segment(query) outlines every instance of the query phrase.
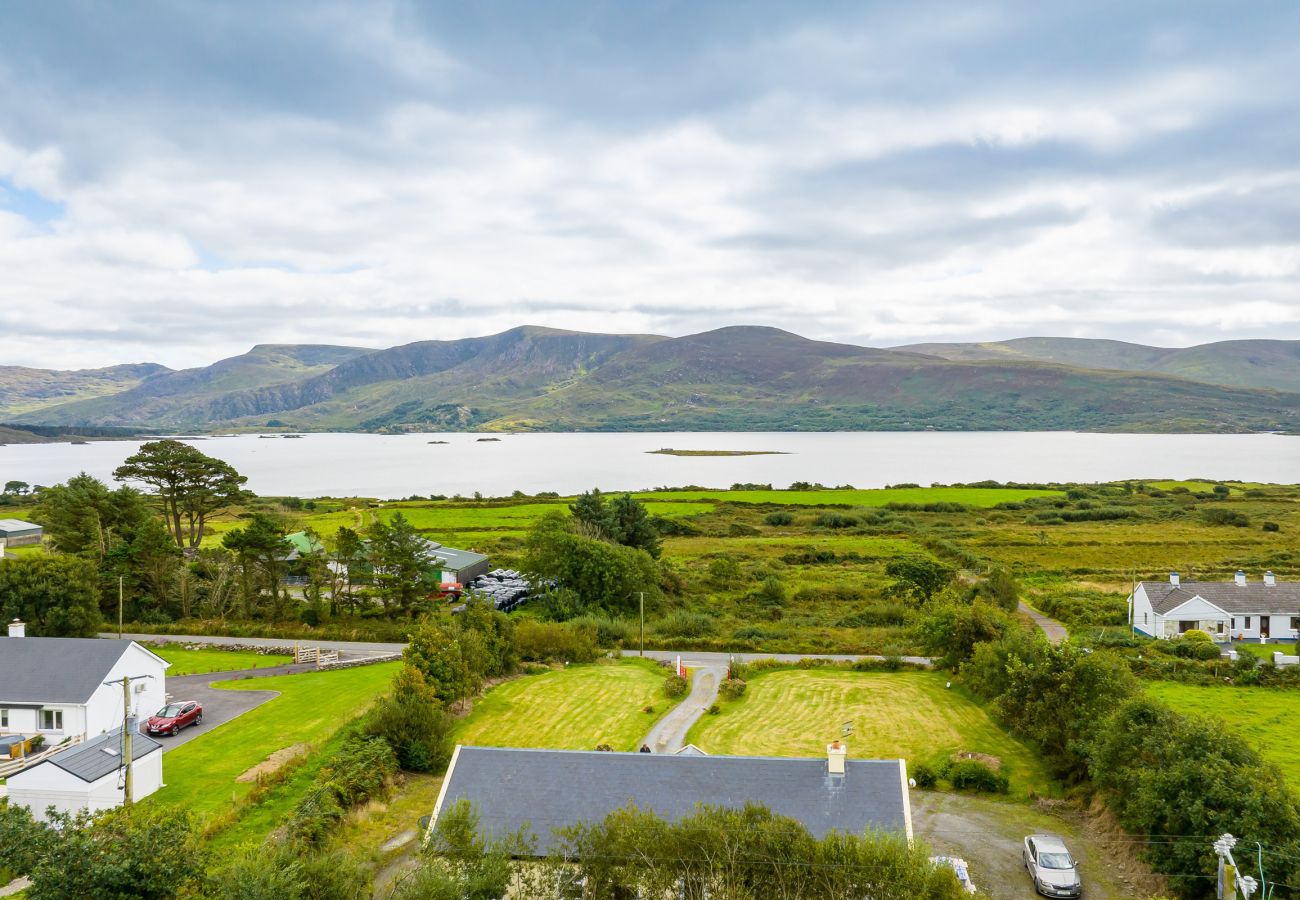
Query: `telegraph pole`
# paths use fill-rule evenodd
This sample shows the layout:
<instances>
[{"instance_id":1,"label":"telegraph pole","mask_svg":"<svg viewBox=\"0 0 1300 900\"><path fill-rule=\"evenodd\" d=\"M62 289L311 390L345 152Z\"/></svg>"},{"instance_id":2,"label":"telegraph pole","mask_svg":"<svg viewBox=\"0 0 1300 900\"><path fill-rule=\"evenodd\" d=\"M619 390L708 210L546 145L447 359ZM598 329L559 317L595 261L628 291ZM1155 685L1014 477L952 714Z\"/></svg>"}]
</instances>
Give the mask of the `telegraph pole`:
<instances>
[{"instance_id":1,"label":"telegraph pole","mask_svg":"<svg viewBox=\"0 0 1300 900\"><path fill-rule=\"evenodd\" d=\"M133 784L133 776L131 711L130 685L132 680L132 676L124 676L120 681L122 685L123 693L122 753L124 772L124 806L128 807L132 806ZM136 680L153 677L150 675L136 676ZM118 681L108 681L103 684L116 684Z\"/></svg>"}]
</instances>

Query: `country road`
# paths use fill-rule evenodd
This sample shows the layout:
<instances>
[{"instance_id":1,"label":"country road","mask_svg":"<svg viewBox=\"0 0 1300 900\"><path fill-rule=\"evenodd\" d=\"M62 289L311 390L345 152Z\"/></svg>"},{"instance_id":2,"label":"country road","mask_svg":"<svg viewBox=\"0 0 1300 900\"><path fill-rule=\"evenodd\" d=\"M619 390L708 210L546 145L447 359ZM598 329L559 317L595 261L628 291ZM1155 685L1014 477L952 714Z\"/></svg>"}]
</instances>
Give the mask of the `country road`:
<instances>
[{"instance_id":1,"label":"country road","mask_svg":"<svg viewBox=\"0 0 1300 900\"><path fill-rule=\"evenodd\" d=\"M1050 642L1054 644L1060 644L1068 638L1068 632L1063 624L1031 608L1020 600L1018 611L1032 619L1036 626L1042 630Z\"/></svg>"}]
</instances>

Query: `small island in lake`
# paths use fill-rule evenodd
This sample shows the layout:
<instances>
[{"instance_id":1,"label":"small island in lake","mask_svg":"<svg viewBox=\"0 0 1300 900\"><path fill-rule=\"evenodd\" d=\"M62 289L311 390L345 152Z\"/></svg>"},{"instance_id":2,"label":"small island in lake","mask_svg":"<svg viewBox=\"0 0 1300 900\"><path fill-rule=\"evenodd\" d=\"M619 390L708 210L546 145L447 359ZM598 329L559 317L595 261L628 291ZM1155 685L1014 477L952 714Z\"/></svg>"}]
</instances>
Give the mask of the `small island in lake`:
<instances>
[{"instance_id":1,"label":"small island in lake","mask_svg":"<svg viewBox=\"0 0 1300 900\"><path fill-rule=\"evenodd\" d=\"M686 457L731 457L765 455L789 455L786 451L747 450L681 450L670 448L661 448L661 449L646 452L652 454Z\"/></svg>"}]
</instances>

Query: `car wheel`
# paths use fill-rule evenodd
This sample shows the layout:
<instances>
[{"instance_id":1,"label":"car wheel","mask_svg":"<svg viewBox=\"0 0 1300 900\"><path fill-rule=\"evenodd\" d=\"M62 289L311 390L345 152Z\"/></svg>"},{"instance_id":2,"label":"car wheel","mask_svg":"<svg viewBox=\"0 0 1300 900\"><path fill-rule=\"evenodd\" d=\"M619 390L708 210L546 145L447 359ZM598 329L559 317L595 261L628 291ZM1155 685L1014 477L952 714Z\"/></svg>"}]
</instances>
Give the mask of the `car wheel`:
<instances>
[{"instance_id":1,"label":"car wheel","mask_svg":"<svg viewBox=\"0 0 1300 900\"><path fill-rule=\"evenodd\" d=\"M173 738L177 736L179 732L179 727L174 725L170 730L170 734Z\"/></svg>"},{"instance_id":2,"label":"car wheel","mask_svg":"<svg viewBox=\"0 0 1300 900\"><path fill-rule=\"evenodd\" d=\"M198 725L202 724L203 718L202 712L196 718L193 724Z\"/></svg>"}]
</instances>

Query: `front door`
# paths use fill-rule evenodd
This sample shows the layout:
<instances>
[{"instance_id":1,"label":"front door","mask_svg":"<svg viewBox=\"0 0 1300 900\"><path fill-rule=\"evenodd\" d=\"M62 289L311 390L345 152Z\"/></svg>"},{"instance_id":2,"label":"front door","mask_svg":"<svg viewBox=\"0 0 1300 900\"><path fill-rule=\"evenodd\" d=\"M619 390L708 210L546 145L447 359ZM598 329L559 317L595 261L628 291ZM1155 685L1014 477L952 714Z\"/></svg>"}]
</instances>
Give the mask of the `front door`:
<instances>
[{"instance_id":1,"label":"front door","mask_svg":"<svg viewBox=\"0 0 1300 900\"><path fill-rule=\"evenodd\" d=\"M1266 615L1260 617L1260 633L1261 639L1268 639L1270 636L1270 627L1271 617Z\"/></svg>"}]
</instances>

